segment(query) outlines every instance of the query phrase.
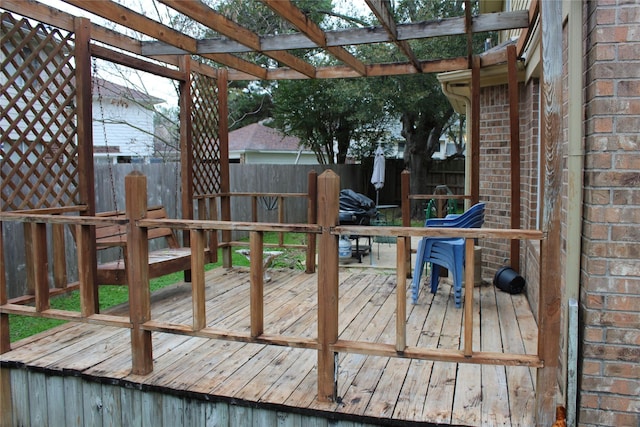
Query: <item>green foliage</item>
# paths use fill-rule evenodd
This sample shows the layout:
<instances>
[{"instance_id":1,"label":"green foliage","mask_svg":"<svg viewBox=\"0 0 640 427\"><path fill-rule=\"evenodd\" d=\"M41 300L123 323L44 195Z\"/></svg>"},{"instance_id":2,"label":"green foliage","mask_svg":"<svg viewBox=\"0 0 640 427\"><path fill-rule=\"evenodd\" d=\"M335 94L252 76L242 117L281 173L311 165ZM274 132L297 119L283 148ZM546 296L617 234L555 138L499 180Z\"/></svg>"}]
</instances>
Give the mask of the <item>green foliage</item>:
<instances>
[{"instance_id":1,"label":"green foliage","mask_svg":"<svg viewBox=\"0 0 640 427\"><path fill-rule=\"evenodd\" d=\"M385 110L385 100L379 96L379 91L372 85L376 83L367 79L336 79L305 81L282 81L274 93L274 112L275 126L288 134L298 137L304 146L314 151L320 164L344 163L351 148L356 153L371 153L377 144L386 142L389 138L388 127L389 116Z\"/></svg>"}]
</instances>

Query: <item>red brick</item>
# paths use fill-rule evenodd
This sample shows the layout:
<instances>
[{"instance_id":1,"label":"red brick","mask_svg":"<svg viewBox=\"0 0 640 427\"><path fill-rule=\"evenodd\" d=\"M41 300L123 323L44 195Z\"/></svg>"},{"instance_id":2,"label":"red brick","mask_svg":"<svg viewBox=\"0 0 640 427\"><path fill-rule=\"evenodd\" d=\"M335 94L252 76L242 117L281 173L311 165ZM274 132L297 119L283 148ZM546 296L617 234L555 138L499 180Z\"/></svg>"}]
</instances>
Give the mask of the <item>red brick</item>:
<instances>
[{"instance_id":1,"label":"red brick","mask_svg":"<svg viewBox=\"0 0 640 427\"><path fill-rule=\"evenodd\" d=\"M600 406L600 400L599 395L595 394L587 393L581 393L580 398L580 407L585 408L589 408L598 409Z\"/></svg>"},{"instance_id":2,"label":"red brick","mask_svg":"<svg viewBox=\"0 0 640 427\"><path fill-rule=\"evenodd\" d=\"M604 300L604 296L602 295L595 294L591 294L586 297L585 307L589 309L599 309L603 308Z\"/></svg>"},{"instance_id":3,"label":"red brick","mask_svg":"<svg viewBox=\"0 0 640 427\"><path fill-rule=\"evenodd\" d=\"M625 80L617 83L617 96L622 97L637 97L640 93L640 81L633 81ZM608 83L613 83L609 81Z\"/></svg>"},{"instance_id":4,"label":"red brick","mask_svg":"<svg viewBox=\"0 0 640 427\"><path fill-rule=\"evenodd\" d=\"M610 256L615 258L636 259L640 259L640 244L634 244L630 245L625 243L626 244L614 244L612 243L609 247L609 252Z\"/></svg>"},{"instance_id":5,"label":"red brick","mask_svg":"<svg viewBox=\"0 0 640 427\"><path fill-rule=\"evenodd\" d=\"M613 135L593 135L586 138L586 148L587 152L592 151L613 151L622 150L634 152L638 150L638 146L640 146L640 135L636 133L637 134Z\"/></svg>"},{"instance_id":6,"label":"red brick","mask_svg":"<svg viewBox=\"0 0 640 427\"><path fill-rule=\"evenodd\" d=\"M626 295L608 295L605 299L605 308L609 310L626 311L632 311L638 308L640 301L640 297L634 297Z\"/></svg>"},{"instance_id":7,"label":"red brick","mask_svg":"<svg viewBox=\"0 0 640 427\"><path fill-rule=\"evenodd\" d=\"M620 413L611 411L588 409L580 409L579 418L580 427L594 426L592 427L636 427L639 425L640 415L638 414Z\"/></svg>"},{"instance_id":8,"label":"red brick","mask_svg":"<svg viewBox=\"0 0 640 427\"><path fill-rule=\"evenodd\" d=\"M596 30L594 44L603 43L613 43L626 42L627 40L628 28L623 26L600 28Z\"/></svg>"},{"instance_id":9,"label":"red brick","mask_svg":"<svg viewBox=\"0 0 640 427\"><path fill-rule=\"evenodd\" d=\"M607 261L600 259L590 259L586 271L588 274L599 275L603 275L607 273Z\"/></svg>"},{"instance_id":10,"label":"red brick","mask_svg":"<svg viewBox=\"0 0 640 427\"><path fill-rule=\"evenodd\" d=\"M592 53L594 61L612 61L616 59L616 45L612 44L599 44L594 48Z\"/></svg>"},{"instance_id":11,"label":"red brick","mask_svg":"<svg viewBox=\"0 0 640 427\"><path fill-rule=\"evenodd\" d=\"M617 169L627 169L640 170L640 153L624 153L626 154L617 155L615 156L614 167Z\"/></svg>"},{"instance_id":12,"label":"red brick","mask_svg":"<svg viewBox=\"0 0 640 427\"><path fill-rule=\"evenodd\" d=\"M614 241L620 241L635 242L640 241L640 228L636 225L611 225L611 239Z\"/></svg>"},{"instance_id":13,"label":"red brick","mask_svg":"<svg viewBox=\"0 0 640 427\"><path fill-rule=\"evenodd\" d=\"M627 396L606 396L606 395L601 398L601 409L624 412L640 412L640 399L634 399Z\"/></svg>"},{"instance_id":14,"label":"red brick","mask_svg":"<svg viewBox=\"0 0 640 427\"><path fill-rule=\"evenodd\" d=\"M591 190L586 192L584 196L584 203L592 205L609 205L611 202L611 190L607 189L597 189Z\"/></svg>"},{"instance_id":15,"label":"red brick","mask_svg":"<svg viewBox=\"0 0 640 427\"><path fill-rule=\"evenodd\" d=\"M610 261L609 267L611 275L624 276L640 276L640 263L637 259L633 260L617 260L615 259Z\"/></svg>"},{"instance_id":16,"label":"red brick","mask_svg":"<svg viewBox=\"0 0 640 427\"><path fill-rule=\"evenodd\" d=\"M633 329L612 329L607 330L606 337L606 342L610 344L620 344L633 345L637 346L640 345L640 331Z\"/></svg>"},{"instance_id":17,"label":"red brick","mask_svg":"<svg viewBox=\"0 0 640 427\"><path fill-rule=\"evenodd\" d=\"M626 44L621 44L618 48L618 61L638 61L640 58L640 43L630 43Z\"/></svg>"},{"instance_id":18,"label":"red brick","mask_svg":"<svg viewBox=\"0 0 640 427\"><path fill-rule=\"evenodd\" d=\"M603 342L604 340L604 329L600 328L592 327L586 327L584 333L584 337L583 339L587 342L596 342L594 343Z\"/></svg>"},{"instance_id":19,"label":"red brick","mask_svg":"<svg viewBox=\"0 0 640 427\"><path fill-rule=\"evenodd\" d=\"M609 226L604 224L589 222L585 222L583 226L584 232L584 237L593 240L603 240L609 238Z\"/></svg>"},{"instance_id":20,"label":"red brick","mask_svg":"<svg viewBox=\"0 0 640 427\"><path fill-rule=\"evenodd\" d=\"M630 189L617 189L613 191L613 205L640 205L640 190Z\"/></svg>"},{"instance_id":21,"label":"red brick","mask_svg":"<svg viewBox=\"0 0 640 427\"><path fill-rule=\"evenodd\" d=\"M588 317L592 320L594 325L627 328L640 328L640 312L628 313L630 312L601 312L593 311L588 314Z\"/></svg>"},{"instance_id":22,"label":"red brick","mask_svg":"<svg viewBox=\"0 0 640 427\"><path fill-rule=\"evenodd\" d=\"M599 8L595 13L596 24L601 25L614 24L616 21L616 9L612 8Z\"/></svg>"},{"instance_id":23,"label":"red brick","mask_svg":"<svg viewBox=\"0 0 640 427\"><path fill-rule=\"evenodd\" d=\"M618 7L617 10L617 22L624 24L628 23L629 24L637 24L640 20L640 8L636 7ZM637 3L631 2L632 6L637 6Z\"/></svg>"},{"instance_id":24,"label":"red brick","mask_svg":"<svg viewBox=\"0 0 640 427\"><path fill-rule=\"evenodd\" d=\"M610 169L612 166L612 160L613 156L612 153L604 152L599 152L597 153L589 153L585 154L586 166L589 169Z\"/></svg>"},{"instance_id":25,"label":"red brick","mask_svg":"<svg viewBox=\"0 0 640 427\"><path fill-rule=\"evenodd\" d=\"M613 393L616 394L630 396L638 396L640 393L640 382L628 379L624 379L605 377L585 377L583 379L582 388L588 391L597 392Z\"/></svg>"},{"instance_id":26,"label":"red brick","mask_svg":"<svg viewBox=\"0 0 640 427\"><path fill-rule=\"evenodd\" d=\"M640 186L640 172L635 172L627 171L629 172L611 171L590 171L585 174L585 185L588 186L613 187L623 187L632 188Z\"/></svg>"},{"instance_id":27,"label":"red brick","mask_svg":"<svg viewBox=\"0 0 640 427\"><path fill-rule=\"evenodd\" d=\"M604 375L607 376L627 378L634 379L640 378L640 364L632 362L626 362L616 361L614 362L606 362L604 365ZM583 366L583 372L585 372L584 365ZM586 373L588 375L590 374Z\"/></svg>"},{"instance_id":28,"label":"red brick","mask_svg":"<svg viewBox=\"0 0 640 427\"><path fill-rule=\"evenodd\" d=\"M599 375L601 374L602 362L598 361L590 360L585 360L582 365L582 374L585 375Z\"/></svg>"},{"instance_id":29,"label":"red brick","mask_svg":"<svg viewBox=\"0 0 640 427\"><path fill-rule=\"evenodd\" d=\"M640 127L640 117L630 117L618 116L616 120L616 132L623 133L628 133L637 132ZM640 66L636 65L639 69Z\"/></svg>"},{"instance_id":30,"label":"red brick","mask_svg":"<svg viewBox=\"0 0 640 427\"><path fill-rule=\"evenodd\" d=\"M593 131L596 133L609 133L613 132L613 118L609 117L604 117L600 118L596 117L591 120L593 123Z\"/></svg>"}]
</instances>

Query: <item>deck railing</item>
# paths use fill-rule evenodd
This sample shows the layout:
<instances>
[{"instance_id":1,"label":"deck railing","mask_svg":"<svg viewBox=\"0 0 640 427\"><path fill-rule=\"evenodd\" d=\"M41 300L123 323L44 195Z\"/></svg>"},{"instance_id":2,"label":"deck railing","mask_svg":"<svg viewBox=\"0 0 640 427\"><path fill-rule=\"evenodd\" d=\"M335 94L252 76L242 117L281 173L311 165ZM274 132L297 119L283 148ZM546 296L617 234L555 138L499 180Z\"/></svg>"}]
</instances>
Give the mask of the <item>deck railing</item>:
<instances>
[{"instance_id":1,"label":"deck railing","mask_svg":"<svg viewBox=\"0 0 640 427\"><path fill-rule=\"evenodd\" d=\"M478 238L493 239L531 239L544 241L543 232L535 230L430 228L338 226L340 178L332 171L326 171L317 178L317 224L282 224L203 220L145 219L146 201L146 178L140 174L129 175L126 180L127 204L127 219L108 219L90 216L77 216L25 213L0 213L0 221L17 221L32 224L32 255L29 266L34 282L33 306L24 304L24 299L8 301L5 279L4 246L0 237L0 332L2 353L10 351L8 314L14 314L99 324L131 329L132 371L137 374L149 374L153 369L152 346L152 331L184 335L318 350L318 398L324 401L336 398L335 353L357 353L370 355L465 363L542 367L543 361L538 354L518 354L485 352L473 347L473 290L474 240ZM464 336L461 350L427 348L407 346L406 332L407 316L406 310L407 246L412 236L423 237L460 237L466 240ZM397 237L397 283L402 285L396 287L396 332L394 344L339 340L338 302L339 298L339 277L338 238L343 234ZM269 335L264 333L264 279L262 258L264 232L301 233L319 236L318 245L317 302L318 306L317 337ZM250 233L250 332L244 333L208 326L205 309L205 262L204 251L207 233L215 230L244 230ZM170 227L177 230L188 230L190 236L191 260L192 324L171 323L152 318L147 259L148 244L147 231L156 227ZM129 294L129 316L104 315L97 312L97 294L93 279L94 264L85 258L91 244L93 226L106 223L116 225L129 224L127 249ZM80 291L81 312L51 309L47 268L46 225L67 224L77 228L79 281L76 285Z\"/></svg>"}]
</instances>

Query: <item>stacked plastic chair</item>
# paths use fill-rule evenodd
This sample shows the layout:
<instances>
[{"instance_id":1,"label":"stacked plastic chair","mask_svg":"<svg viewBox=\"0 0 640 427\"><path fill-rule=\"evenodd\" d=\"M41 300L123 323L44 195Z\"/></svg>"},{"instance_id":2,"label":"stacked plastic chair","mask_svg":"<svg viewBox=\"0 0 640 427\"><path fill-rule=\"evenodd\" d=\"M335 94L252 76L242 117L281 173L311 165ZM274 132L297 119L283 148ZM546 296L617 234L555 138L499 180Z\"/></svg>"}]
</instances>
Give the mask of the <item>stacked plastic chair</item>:
<instances>
[{"instance_id":1,"label":"stacked plastic chair","mask_svg":"<svg viewBox=\"0 0 640 427\"><path fill-rule=\"evenodd\" d=\"M465 261L465 238L442 238L424 237L418 245L412 284L412 300L415 305L418 300L420 280L426 263L431 263L431 292L435 293L438 287L440 266L448 269L452 275L456 308L461 306L463 268ZM478 203L462 214L450 214L443 218L426 219L424 227L469 228L480 228L484 221L485 203Z\"/></svg>"}]
</instances>

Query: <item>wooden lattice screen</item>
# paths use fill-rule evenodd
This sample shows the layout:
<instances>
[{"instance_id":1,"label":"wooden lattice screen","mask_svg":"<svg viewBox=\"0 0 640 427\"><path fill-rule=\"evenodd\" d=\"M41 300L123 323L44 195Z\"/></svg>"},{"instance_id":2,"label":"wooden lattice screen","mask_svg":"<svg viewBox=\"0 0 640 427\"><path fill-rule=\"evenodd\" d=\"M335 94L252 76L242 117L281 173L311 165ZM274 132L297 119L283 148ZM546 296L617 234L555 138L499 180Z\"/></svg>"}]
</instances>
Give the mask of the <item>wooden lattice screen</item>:
<instances>
[{"instance_id":1,"label":"wooden lattice screen","mask_svg":"<svg viewBox=\"0 0 640 427\"><path fill-rule=\"evenodd\" d=\"M26 19L17 19L8 13L3 13L1 24L1 44L2 60L1 64L0 121L1 143L0 149L2 202L1 211L78 205L79 191L78 152L75 121L76 117L74 74L74 48L73 35L41 24L34 26Z\"/></svg>"},{"instance_id":2,"label":"wooden lattice screen","mask_svg":"<svg viewBox=\"0 0 640 427\"><path fill-rule=\"evenodd\" d=\"M193 196L203 196L220 193L222 188L221 176L221 158L219 126L220 122L219 114L220 110L219 106L218 87L215 79L201 74L191 73L191 85L192 103L191 110L192 132L193 168Z\"/></svg>"}]
</instances>

